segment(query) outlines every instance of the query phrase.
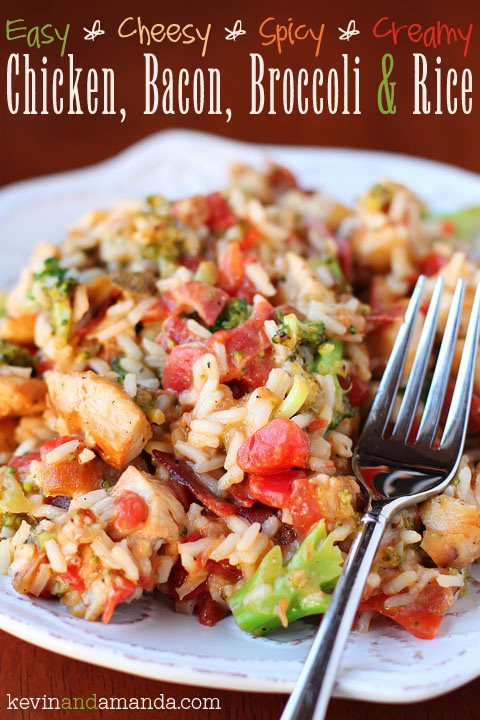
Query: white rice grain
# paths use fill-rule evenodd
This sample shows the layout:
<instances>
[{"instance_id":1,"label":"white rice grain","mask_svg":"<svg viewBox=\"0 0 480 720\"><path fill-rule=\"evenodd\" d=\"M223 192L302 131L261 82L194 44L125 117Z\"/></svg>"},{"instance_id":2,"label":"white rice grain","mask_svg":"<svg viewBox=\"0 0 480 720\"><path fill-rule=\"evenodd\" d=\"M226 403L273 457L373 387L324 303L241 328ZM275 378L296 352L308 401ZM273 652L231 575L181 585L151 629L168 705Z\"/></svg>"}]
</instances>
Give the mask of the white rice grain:
<instances>
[{"instance_id":1,"label":"white rice grain","mask_svg":"<svg viewBox=\"0 0 480 720\"><path fill-rule=\"evenodd\" d=\"M45 551L51 566L54 571L58 573L63 573L67 572L67 564L65 559L56 540L52 538L45 541L44 546Z\"/></svg>"},{"instance_id":2,"label":"white rice grain","mask_svg":"<svg viewBox=\"0 0 480 720\"><path fill-rule=\"evenodd\" d=\"M462 574L456 574L449 575L443 574L439 574L436 578L437 583L442 587L448 588L449 587L460 587L464 585L464 579Z\"/></svg>"},{"instance_id":3,"label":"white rice grain","mask_svg":"<svg viewBox=\"0 0 480 720\"><path fill-rule=\"evenodd\" d=\"M6 575L9 567L11 563L12 559L11 545L9 539L4 539L0 541L0 575Z\"/></svg>"},{"instance_id":4,"label":"white rice grain","mask_svg":"<svg viewBox=\"0 0 480 720\"><path fill-rule=\"evenodd\" d=\"M112 370L109 364L101 358L96 357L94 358L90 358L88 364L89 368L102 377Z\"/></svg>"},{"instance_id":5,"label":"white rice grain","mask_svg":"<svg viewBox=\"0 0 480 720\"><path fill-rule=\"evenodd\" d=\"M72 453L78 448L79 444L79 440L70 440L60 445L45 455L45 460L49 465L54 465L64 461L67 456Z\"/></svg>"},{"instance_id":6,"label":"white rice grain","mask_svg":"<svg viewBox=\"0 0 480 720\"><path fill-rule=\"evenodd\" d=\"M125 355L134 359L141 360L143 356L142 350L132 338L129 335L121 333L123 334L118 335L116 339L118 345L125 354Z\"/></svg>"}]
</instances>

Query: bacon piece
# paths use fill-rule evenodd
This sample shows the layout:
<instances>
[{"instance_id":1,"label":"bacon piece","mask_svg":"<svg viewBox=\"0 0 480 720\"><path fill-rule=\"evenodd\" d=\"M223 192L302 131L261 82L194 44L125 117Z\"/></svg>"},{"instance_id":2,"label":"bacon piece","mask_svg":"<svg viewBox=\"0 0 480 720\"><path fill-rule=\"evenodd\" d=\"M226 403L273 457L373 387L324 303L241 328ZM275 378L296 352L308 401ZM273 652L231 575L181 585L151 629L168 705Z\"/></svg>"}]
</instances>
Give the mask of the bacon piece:
<instances>
[{"instance_id":1,"label":"bacon piece","mask_svg":"<svg viewBox=\"0 0 480 720\"><path fill-rule=\"evenodd\" d=\"M190 465L186 462L182 460L177 460L170 455L161 451L153 450L153 454L158 461L167 469L172 479L181 484L186 486L194 496L198 500L209 510L219 517L225 517L238 513L238 508L230 502L217 497L207 488L202 483L198 476Z\"/></svg>"}]
</instances>

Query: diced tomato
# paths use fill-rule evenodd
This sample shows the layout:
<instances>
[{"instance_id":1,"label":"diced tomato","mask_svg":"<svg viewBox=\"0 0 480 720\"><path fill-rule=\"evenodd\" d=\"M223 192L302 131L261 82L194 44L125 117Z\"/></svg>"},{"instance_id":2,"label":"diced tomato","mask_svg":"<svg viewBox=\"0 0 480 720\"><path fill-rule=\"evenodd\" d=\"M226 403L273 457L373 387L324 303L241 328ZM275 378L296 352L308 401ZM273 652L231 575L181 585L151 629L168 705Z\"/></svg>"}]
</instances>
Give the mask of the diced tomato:
<instances>
[{"instance_id":1,"label":"diced tomato","mask_svg":"<svg viewBox=\"0 0 480 720\"><path fill-rule=\"evenodd\" d=\"M353 258L353 253L351 244L347 239L338 236L334 236L334 240L337 247L338 261L344 276L347 281L352 280Z\"/></svg>"},{"instance_id":2,"label":"diced tomato","mask_svg":"<svg viewBox=\"0 0 480 720\"><path fill-rule=\"evenodd\" d=\"M322 418L316 418L316 419L312 421L309 425L307 429L311 433L319 429L322 429L328 426L329 422L326 419Z\"/></svg>"},{"instance_id":3,"label":"diced tomato","mask_svg":"<svg viewBox=\"0 0 480 720\"><path fill-rule=\"evenodd\" d=\"M276 418L255 432L239 449L237 455L237 462L241 469L248 473L266 475L272 475L281 471L306 467L310 451L309 439L305 432L291 420L286 418Z\"/></svg>"},{"instance_id":4,"label":"diced tomato","mask_svg":"<svg viewBox=\"0 0 480 720\"><path fill-rule=\"evenodd\" d=\"M121 578L120 582L109 595L102 616L102 623L106 624L110 621L116 606L131 597L135 591L136 587L131 581Z\"/></svg>"},{"instance_id":5,"label":"diced tomato","mask_svg":"<svg viewBox=\"0 0 480 720\"><path fill-rule=\"evenodd\" d=\"M308 532L312 526L324 517L324 508L317 488L312 485L312 481L305 476L298 476L292 483L291 498L288 508L290 511L293 526L297 529L304 532Z\"/></svg>"},{"instance_id":6,"label":"diced tomato","mask_svg":"<svg viewBox=\"0 0 480 720\"><path fill-rule=\"evenodd\" d=\"M113 523L116 529L120 531L130 531L146 521L149 512L148 505L142 497L133 491L125 491L118 499L115 504L115 510Z\"/></svg>"},{"instance_id":7,"label":"diced tomato","mask_svg":"<svg viewBox=\"0 0 480 720\"><path fill-rule=\"evenodd\" d=\"M374 596L362 602L359 607L359 611L373 610L391 619L400 625L417 638L426 639L433 639L436 635L444 613L454 603L452 588L441 588L434 582L430 582L421 592L414 602L406 606L398 606L391 608L385 608L385 600L389 597L384 594Z\"/></svg>"},{"instance_id":8,"label":"diced tomato","mask_svg":"<svg viewBox=\"0 0 480 720\"><path fill-rule=\"evenodd\" d=\"M254 258L248 256L241 250L241 242L236 241L229 244L225 252L219 265L219 285L232 296L246 300L251 303L256 292L256 288L245 274L245 265L254 260Z\"/></svg>"},{"instance_id":9,"label":"diced tomato","mask_svg":"<svg viewBox=\"0 0 480 720\"><path fill-rule=\"evenodd\" d=\"M152 592L155 587L155 580L153 570L148 576L144 575L140 575L138 583L142 588L148 592Z\"/></svg>"},{"instance_id":10,"label":"diced tomato","mask_svg":"<svg viewBox=\"0 0 480 720\"><path fill-rule=\"evenodd\" d=\"M349 377L351 386L347 393L347 396L353 408L361 406L364 401L368 398L369 394L369 389L368 384L352 373Z\"/></svg>"},{"instance_id":11,"label":"diced tomato","mask_svg":"<svg viewBox=\"0 0 480 720\"><path fill-rule=\"evenodd\" d=\"M444 235L454 235L457 231L457 226L455 222L449 219L445 220L441 223L441 230Z\"/></svg>"},{"instance_id":12,"label":"diced tomato","mask_svg":"<svg viewBox=\"0 0 480 720\"><path fill-rule=\"evenodd\" d=\"M35 363L36 374L41 377L45 372L54 368L54 364L53 361L47 358L42 358Z\"/></svg>"},{"instance_id":13,"label":"diced tomato","mask_svg":"<svg viewBox=\"0 0 480 720\"><path fill-rule=\"evenodd\" d=\"M240 284L244 276L244 256L239 242L235 241L228 244L219 266L219 285L225 289L228 293L234 293Z\"/></svg>"},{"instance_id":14,"label":"diced tomato","mask_svg":"<svg viewBox=\"0 0 480 720\"><path fill-rule=\"evenodd\" d=\"M85 589L85 584L79 573L79 568L75 565L68 565L66 573L61 573L59 576L60 580L71 588L79 592L83 592Z\"/></svg>"},{"instance_id":15,"label":"diced tomato","mask_svg":"<svg viewBox=\"0 0 480 720\"><path fill-rule=\"evenodd\" d=\"M193 380L193 366L200 357L208 352L205 348L191 345L182 345L174 348L168 357L165 364L162 377L162 384L164 389L179 393L191 387Z\"/></svg>"},{"instance_id":16,"label":"diced tomato","mask_svg":"<svg viewBox=\"0 0 480 720\"><path fill-rule=\"evenodd\" d=\"M60 436L45 443L41 446L40 451L41 460L44 461L48 453L66 443L75 440L79 441L80 445L80 449L77 449L77 453L82 450L85 446L82 438L78 436Z\"/></svg>"},{"instance_id":17,"label":"diced tomato","mask_svg":"<svg viewBox=\"0 0 480 720\"><path fill-rule=\"evenodd\" d=\"M259 243L262 239L262 235L258 229L252 226L247 229L245 233L239 242L242 250L249 250L253 246Z\"/></svg>"},{"instance_id":18,"label":"diced tomato","mask_svg":"<svg viewBox=\"0 0 480 720\"><path fill-rule=\"evenodd\" d=\"M226 616L229 611L217 602L213 600L209 592L206 592L200 599L195 608L195 612L198 616L199 622L204 625L211 627Z\"/></svg>"},{"instance_id":19,"label":"diced tomato","mask_svg":"<svg viewBox=\"0 0 480 720\"><path fill-rule=\"evenodd\" d=\"M421 273L427 276L431 276L437 274L441 269L445 265L449 262L449 258L437 252L433 251L420 260L419 266Z\"/></svg>"},{"instance_id":20,"label":"diced tomato","mask_svg":"<svg viewBox=\"0 0 480 720\"><path fill-rule=\"evenodd\" d=\"M275 475L249 475L250 494L260 501L275 508L288 509L291 515L293 526L304 533L323 517L324 513L317 488L313 486L310 480L303 471L286 471Z\"/></svg>"},{"instance_id":21,"label":"diced tomato","mask_svg":"<svg viewBox=\"0 0 480 720\"><path fill-rule=\"evenodd\" d=\"M273 311L272 305L265 301L256 305L250 318L239 326L230 330L219 330L209 338L207 345L214 353L216 343L224 344L226 352L228 368L226 373L221 378L221 382L228 382L232 380L241 380L250 390L265 384L272 366L271 355L271 345L263 330L263 324Z\"/></svg>"},{"instance_id":22,"label":"diced tomato","mask_svg":"<svg viewBox=\"0 0 480 720\"><path fill-rule=\"evenodd\" d=\"M184 320L174 315L172 315L166 319L159 334L154 340L159 344L168 352L176 345L181 345L198 340L198 336L196 336L188 329Z\"/></svg>"},{"instance_id":23,"label":"diced tomato","mask_svg":"<svg viewBox=\"0 0 480 720\"><path fill-rule=\"evenodd\" d=\"M249 492L255 499L267 505L277 508L288 508L290 505L293 481L299 477L305 477L304 471L293 471L289 470L272 475L249 475Z\"/></svg>"},{"instance_id":24,"label":"diced tomato","mask_svg":"<svg viewBox=\"0 0 480 720\"><path fill-rule=\"evenodd\" d=\"M163 300L158 300L155 304L151 305L144 313L140 321L144 324L149 324L161 321L167 317L169 313L169 309L168 308Z\"/></svg>"},{"instance_id":25,"label":"diced tomato","mask_svg":"<svg viewBox=\"0 0 480 720\"><path fill-rule=\"evenodd\" d=\"M237 218L219 191L206 196L206 199L209 211L209 216L207 220L207 224L213 232L221 232L229 228L237 222Z\"/></svg>"},{"instance_id":26,"label":"diced tomato","mask_svg":"<svg viewBox=\"0 0 480 720\"><path fill-rule=\"evenodd\" d=\"M475 433L480 432L480 396L474 393L472 396L469 419L468 426L468 431ZM448 382L445 394L445 399L441 416L441 421L442 425L445 425L452 399L455 386L455 382L452 380Z\"/></svg>"},{"instance_id":27,"label":"diced tomato","mask_svg":"<svg viewBox=\"0 0 480 720\"><path fill-rule=\"evenodd\" d=\"M19 476L23 479L27 476L30 469L30 466L33 461L40 461L40 452L36 452L27 453L23 455L17 456L13 456L8 463L8 467L14 467Z\"/></svg>"},{"instance_id":28,"label":"diced tomato","mask_svg":"<svg viewBox=\"0 0 480 720\"><path fill-rule=\"evenodd\" d=\"M190 281L165 293L164 297L172 298L176 305L176 313L180 313L184 311L195 311L207 325L213 325L230 297L227 292L202 281Z\"/></svg>"}]
</instances>

